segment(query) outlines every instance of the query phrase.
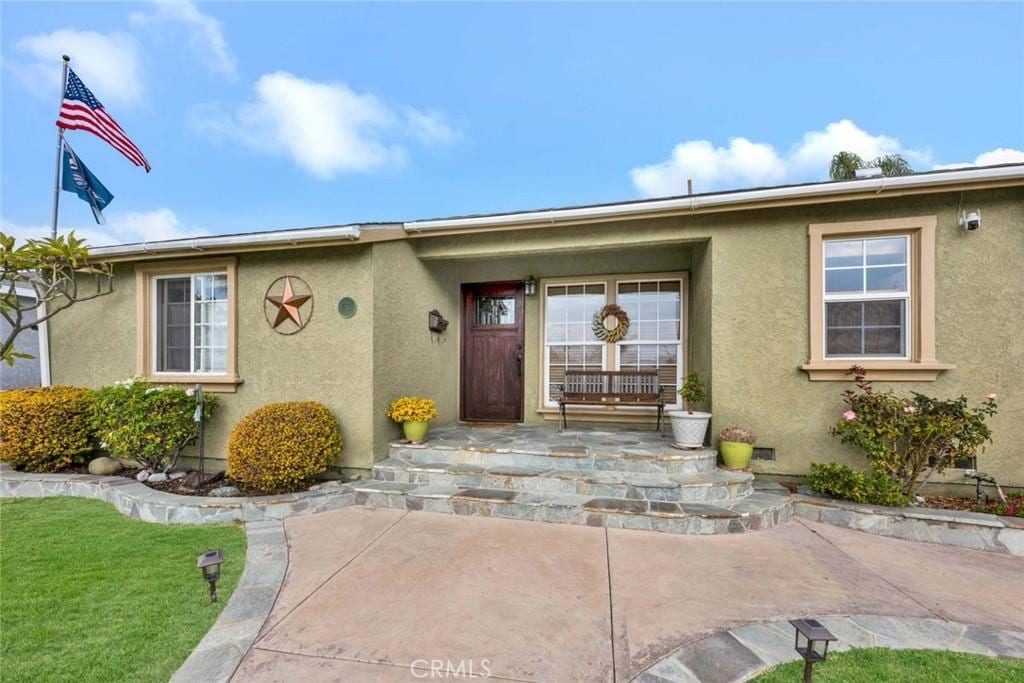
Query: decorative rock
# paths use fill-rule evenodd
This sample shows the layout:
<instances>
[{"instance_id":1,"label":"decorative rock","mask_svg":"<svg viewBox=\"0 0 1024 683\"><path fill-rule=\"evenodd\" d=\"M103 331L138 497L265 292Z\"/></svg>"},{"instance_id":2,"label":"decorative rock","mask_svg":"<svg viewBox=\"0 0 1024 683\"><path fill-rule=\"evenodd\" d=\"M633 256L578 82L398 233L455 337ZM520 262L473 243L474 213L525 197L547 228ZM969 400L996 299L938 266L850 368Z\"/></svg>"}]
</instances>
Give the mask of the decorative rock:
<instances>
[{"instance_id":1,"label":"decorative rock","mask_svg":"<svg viewBox=\"0 0 1024 683\"><path fill-rule=\"evenodd\" d=\"M136 474L136 479L141 482L144 482L148 480L151 474L149 470L144 469Z\"/></svg>"},{"instance_id":2,"label":"decorative rock","mask_svg":"<svg viewBox=\"0 0 1024 683\"><path fill-rule=\"evenodd\" d=\"M168 477L166 473L159 472L150 474L147 480L150 483L157 483L167 481Z\"/></svg>"},{"instance_id":3,"label":"decorative rock","mask_svg":"<svg viewBox=\"0 0 1024 683\"><path fill-rule=\"evenodd\" d=\"M177 480L185 477L187 473L183 470L174 470L167 474L170 480Z\"/></svg>"},{"instance_id":4,"label":"decorative rock","mask_svg":"<svg viewBox=\"0 0 1024 683\"><path fill-rule=\"evenodd\" d=\"M312 491L329 490L340 488L343 484L340 480L329 480L310 486L308 490Z\"/></svg>"},{"instance_id":5,"label":"decorative rock","mask_svg":"<svg viewBox=\"0 0 1024 683\"><path fill-rule=\"evenodd\" d=\"M210 495L218 497L234 497L240 495L240 490L233 486L222 486L210 491Z\"/></svg>"},{"instance_id":6,"label":"decorative rock","mask_svg":"<svg viewBox=\"0 0 1024 683\"><path fill-rule=\"evenodd\" d=\"M108 457L99 457L92 460L87 467L90 474L106 476L117 474L125 468L117 461Z\"/></svg>"}]
</instances>

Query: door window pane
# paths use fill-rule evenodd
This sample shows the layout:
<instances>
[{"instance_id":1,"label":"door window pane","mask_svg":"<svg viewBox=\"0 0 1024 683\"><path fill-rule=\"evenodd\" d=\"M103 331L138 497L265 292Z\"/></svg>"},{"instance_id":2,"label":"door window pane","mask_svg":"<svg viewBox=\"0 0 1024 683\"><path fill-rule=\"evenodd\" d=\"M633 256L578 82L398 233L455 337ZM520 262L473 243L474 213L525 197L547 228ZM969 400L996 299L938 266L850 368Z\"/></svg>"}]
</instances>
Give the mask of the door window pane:
<instances>
[{"instance_id":1,"label":"door window pane","mask_svg":"<svg viewBox=\"0 0 1024 683\"><path fill-rule=\"evenodd\" d=\"M489 325L516 325L516 299L514 295L495 297L477 297L475 309L475 324L480 326Z\"/></svg>"}]
</instances>

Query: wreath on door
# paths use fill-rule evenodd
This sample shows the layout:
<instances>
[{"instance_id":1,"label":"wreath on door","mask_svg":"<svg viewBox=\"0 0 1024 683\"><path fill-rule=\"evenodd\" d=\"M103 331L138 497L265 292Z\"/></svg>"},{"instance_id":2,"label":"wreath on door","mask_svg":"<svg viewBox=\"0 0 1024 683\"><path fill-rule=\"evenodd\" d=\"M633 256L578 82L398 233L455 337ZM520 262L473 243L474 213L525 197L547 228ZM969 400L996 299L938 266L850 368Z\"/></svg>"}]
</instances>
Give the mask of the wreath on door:
<instances>
[{"instance_id":1,"label":"wreath on door","mask_svg":"<svg viewBox=\"0 0 1024 683\"><path fill-rule=\"evenodd\" d=\"M592 329L596 338L607 343L614 343L624 338L628 332L630 323L627 313L616 304L608 304L595 313L592 320Z\"/></svg>"}]
</instances>

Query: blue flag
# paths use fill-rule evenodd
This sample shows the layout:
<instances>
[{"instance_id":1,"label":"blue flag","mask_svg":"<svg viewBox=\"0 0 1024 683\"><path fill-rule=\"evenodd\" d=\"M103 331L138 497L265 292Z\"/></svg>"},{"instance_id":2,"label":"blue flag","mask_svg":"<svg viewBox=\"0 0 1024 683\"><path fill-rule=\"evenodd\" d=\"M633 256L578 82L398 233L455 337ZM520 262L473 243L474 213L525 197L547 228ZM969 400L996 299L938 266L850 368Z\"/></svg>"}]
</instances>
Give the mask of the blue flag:
<instances>
[{"instance_id":1,"label":"blue flag","mask_svg":"<svg viewBox=\"0 0 1024 683\"><path fill-rule=\"evenodd\" d=\"M63 162L62 187L65 191L73 192L90 205L97 223L104 224L104 218L101 211L112 201L113 196L81 161L65 141Z\"/></svg>"}]
</instances>

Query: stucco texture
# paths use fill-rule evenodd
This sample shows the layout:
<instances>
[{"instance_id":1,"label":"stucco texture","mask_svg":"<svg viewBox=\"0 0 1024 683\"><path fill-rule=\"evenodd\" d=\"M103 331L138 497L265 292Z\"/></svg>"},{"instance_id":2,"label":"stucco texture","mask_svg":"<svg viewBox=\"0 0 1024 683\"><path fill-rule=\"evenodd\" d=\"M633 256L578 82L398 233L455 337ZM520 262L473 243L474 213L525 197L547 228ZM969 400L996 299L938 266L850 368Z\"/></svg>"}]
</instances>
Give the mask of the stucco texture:
<instances>
[{"instance_id":1,"label":"stucco texture","mask_svg":"<svg viewBox=\"0 0 1024 683\"><path fill-rule=\"evenodd\" d=\"M558 277L677 271L689 271L688 368L701 369L710 382L713 431L737 423L758 432L760 446L775 448L776 461L755 461L756 472L804 475L812 461L838 461L864 466L863 457L827 434L842 409L840 393L850 385L844 382L811 382L799 366L808 360L808 224L817 223L937 215L936 320L937 360L957 366L930 382L880 384L940 396L999 394L1000 414L991 420L995 438L977 464L1005 484L1024 486L1024 392L1024 273L1024 189L1014 188L924 195L769 209L405 239L313 249L279 250L238 256L238 367L243 383L235 394L226 394L207 440L211 457L223 457L229 428L247 412L269 401L317 399L331 407L342 423L346 446L338 465L350 473L363 472L387 454L387 445L400 430L383 415L389 402L402 395L425 395L437 400L441 423L458 417L460 285L465 283ZM55 318L51 327L53 382L95 386L133 375L135 368L135 298L132 266L121 264L114 295L77 306ZM288 338L272 332L262 315L262 297L270 281L283 274L299 275L313 287L316 310L308 328ZM540 376L539 297L526 298L525 420L536 423ZM984 227L968 235L957 226L956 216L960 200L967 209L981 208ZM436 308L452 323L443 336L429 333L426 312ZM343 319L335 309L340 296L354 297L360 309L353 319Z\"/></svg>"}]
</instances>

